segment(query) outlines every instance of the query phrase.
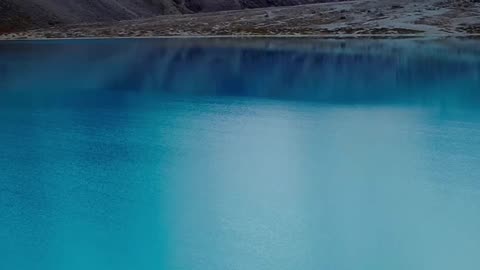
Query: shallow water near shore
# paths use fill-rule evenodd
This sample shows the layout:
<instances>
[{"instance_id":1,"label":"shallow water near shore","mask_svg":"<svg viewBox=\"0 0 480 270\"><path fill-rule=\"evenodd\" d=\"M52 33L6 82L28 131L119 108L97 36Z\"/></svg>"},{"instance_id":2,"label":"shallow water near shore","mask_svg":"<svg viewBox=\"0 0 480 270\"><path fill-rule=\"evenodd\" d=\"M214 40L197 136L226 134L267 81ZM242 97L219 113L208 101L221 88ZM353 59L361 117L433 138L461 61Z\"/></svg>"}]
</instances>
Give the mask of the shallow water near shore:
<instances>
[{"instance_id":1,"label":"shallow water near shore","mask_svg":"<svg viewBox=\"0 0 480 270\"><path fill-rule=\"evenodd\" d=\"M370 269L480 269L480 40L309 40L229 39L183 40L105 40L0 42L0 269L11 269Z\"/></svg>"}]
</instances>

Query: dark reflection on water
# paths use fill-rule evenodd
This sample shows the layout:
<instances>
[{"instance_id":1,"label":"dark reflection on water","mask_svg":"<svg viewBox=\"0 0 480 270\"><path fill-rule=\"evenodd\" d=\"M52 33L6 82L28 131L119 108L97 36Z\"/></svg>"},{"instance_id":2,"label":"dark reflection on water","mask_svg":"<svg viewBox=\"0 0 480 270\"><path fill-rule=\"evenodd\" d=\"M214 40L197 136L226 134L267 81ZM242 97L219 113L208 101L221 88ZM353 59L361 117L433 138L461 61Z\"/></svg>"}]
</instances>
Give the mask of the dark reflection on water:
<instances>
[{"instance_id":1,"label":"dark reflection on water","mask_svg":"<svg viewBox=\"0 0 480 270\"><path fill-rule=\"evenodd\" d=\"M370 269L479 269L480 231L480 50L479 40L289 40L279 39L161 40L135 40L0 42L0 259L0 269L306 269Z\"/></svg>"},{"instance_id":2,"label":"dark reflection on water","mask_svg":"<svg viewBox=\"0 0 480 270\"><path fill-rule=\"evenodd\" d=\"M371 41L358 40L338 41L305 40L286 42L258 40L250 41L216 40L209 42L215 44L211 47L207 41L157 40L124 40L120 41L69 41L4 43L0 45L0 76L0 89L23 90L30 88L29 82L35 82L37 90L56 88L125 91L151 91L161 93L213 96L237 96L318 101L333 103L381 103L412 102L416 103L447 102L453 98L468 103L478 101L479 95L478 87L480 65L478 41L445 40L436 42L403 40Z\"/></svg>"}]
</instances>

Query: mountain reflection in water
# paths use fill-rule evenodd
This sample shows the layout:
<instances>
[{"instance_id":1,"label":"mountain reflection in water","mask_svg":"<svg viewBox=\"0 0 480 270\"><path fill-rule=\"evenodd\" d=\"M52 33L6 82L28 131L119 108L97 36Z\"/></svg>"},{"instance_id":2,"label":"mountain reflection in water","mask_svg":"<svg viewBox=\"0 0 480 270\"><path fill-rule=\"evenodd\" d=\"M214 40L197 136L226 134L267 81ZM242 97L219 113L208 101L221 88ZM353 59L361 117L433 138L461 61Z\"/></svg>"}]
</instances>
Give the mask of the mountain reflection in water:
<instances>
[{"instance_id":1,"label":"mountain reflection in water","mask_svg":"<svg viewBox=\"0 0 480 270\"><path fill-rule=\"evenodd\" d=\"M343 104L396 103L475 102L479 100L480 60L480 49L476 40L467 41L451 40L438 41L406 40L292 40L288 41L255 39L235 40L166 40L125 40L25 42L0 43L0 90L24 90L30 87L29 83L35 81L38 92L50 89L79 90L144 91L178 95L251 97L296 100L316 101Z\"/></svg>"}]
</instances>

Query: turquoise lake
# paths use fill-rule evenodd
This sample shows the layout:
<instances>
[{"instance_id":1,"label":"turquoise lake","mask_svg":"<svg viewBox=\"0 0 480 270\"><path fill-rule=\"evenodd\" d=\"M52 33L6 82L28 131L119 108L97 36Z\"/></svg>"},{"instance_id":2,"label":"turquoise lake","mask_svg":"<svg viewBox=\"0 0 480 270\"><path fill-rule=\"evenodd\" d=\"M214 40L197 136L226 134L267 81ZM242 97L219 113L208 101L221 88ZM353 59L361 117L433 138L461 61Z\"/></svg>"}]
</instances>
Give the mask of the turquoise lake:
<instances>
[{"instance_id":1,"label":"turquoise lake","mask_svg":"<svg viewBox=\"0 0 480 270\"><path fill-rule=\"evenodd\" d=\"M163 269L202 270L318 270L322 269L409 270L478 270L480 264L480 39L404 40L239 39L126 39L122 40L23 41L0 42L0 269L11 270Z\"/></svg>"}]
</instances>

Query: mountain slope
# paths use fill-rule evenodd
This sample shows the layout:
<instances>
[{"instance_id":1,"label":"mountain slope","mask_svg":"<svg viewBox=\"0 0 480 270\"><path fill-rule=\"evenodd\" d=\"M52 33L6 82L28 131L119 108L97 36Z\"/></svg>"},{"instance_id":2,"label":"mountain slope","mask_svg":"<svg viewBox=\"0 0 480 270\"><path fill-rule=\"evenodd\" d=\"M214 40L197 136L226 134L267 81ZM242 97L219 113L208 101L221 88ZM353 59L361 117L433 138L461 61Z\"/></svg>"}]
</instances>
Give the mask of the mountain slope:
<instances>
[{"instance_id":1,"label":"mountain slope","mask_svg":"<svg viewBox=\"0 0 480 270\"><path fill-rule=\"evenodd\" d=\"M173 14L214 11L261 7L302 4L320 2L324 2L327 0L24 0L20 1L14 0L0 0L0 32L8 32L30 28L51 26L52 25L70 23L87 23L103 21L113 21L133 19L149 17L161 14Z\"/></svg>"},{"instance_id":2,"label":"mountain slope","mask_svg":"<svg viewBox=\"0 0 480 270\"><path fill-rule=\"evenodd\" d=\"M151 16L159 14L179 13L185 11L175 5L172 0L24 0L20 1L12 0L0 0L0 31L16 30L17 28L42 27L63 23L78 23L102 21L107 21L124 20Z\"/></svg>"},{"instance_id":3,"label":"mountain slope","mask_svg":"<svg viewBox=\"0 0 480 270\"><path fill-rule=\"evenodd\" d=\"M148 37L171 36L234 36L282 35L343 36L399 36L403 35L414 36L480 36L480 0L471 1L467 0L454 2L447 0L425 0L421 2L413 0L356 0L352 1L324 3L286 7L274 7L229 11L160 16L150 18L116 22L109 22L90 24L83 24L61 25L44 29L37 29L4 34L0 34L0 39L67 38L92 37Z\"/></svg>"}]
</instances>

